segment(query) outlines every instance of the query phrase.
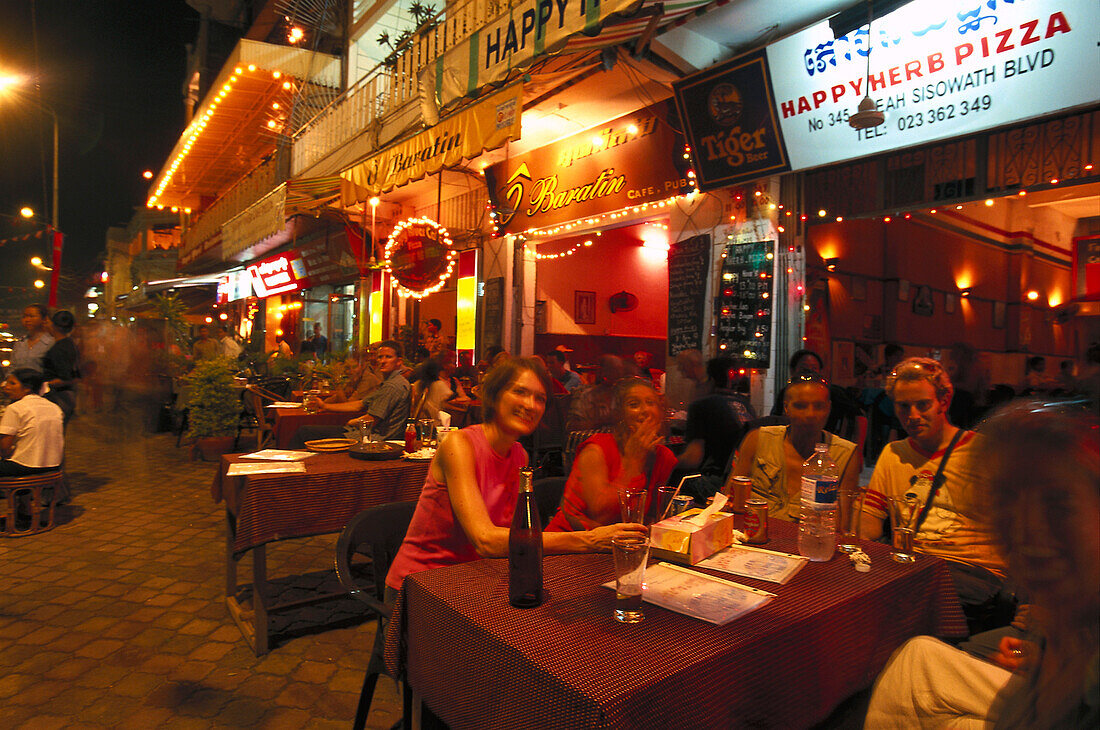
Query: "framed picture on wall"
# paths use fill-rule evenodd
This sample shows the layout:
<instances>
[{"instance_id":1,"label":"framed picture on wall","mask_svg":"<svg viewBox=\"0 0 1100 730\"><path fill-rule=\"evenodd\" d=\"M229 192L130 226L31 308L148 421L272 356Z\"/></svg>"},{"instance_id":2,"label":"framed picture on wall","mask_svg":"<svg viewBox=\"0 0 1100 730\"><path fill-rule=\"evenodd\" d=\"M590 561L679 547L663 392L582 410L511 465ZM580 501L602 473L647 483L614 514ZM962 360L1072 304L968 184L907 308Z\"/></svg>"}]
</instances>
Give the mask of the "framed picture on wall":
<instances>
[{"instance_id":1,"label":"framed picture on wall","mask_svg":"<svg viewBox=\"0 0 1100 730\"><path fill-rule=\"evenodd\" d=\"M595 324L596 296L595 292L575 290L574 311L574 322L577 324Z\"/></svg>"}]
</instances>

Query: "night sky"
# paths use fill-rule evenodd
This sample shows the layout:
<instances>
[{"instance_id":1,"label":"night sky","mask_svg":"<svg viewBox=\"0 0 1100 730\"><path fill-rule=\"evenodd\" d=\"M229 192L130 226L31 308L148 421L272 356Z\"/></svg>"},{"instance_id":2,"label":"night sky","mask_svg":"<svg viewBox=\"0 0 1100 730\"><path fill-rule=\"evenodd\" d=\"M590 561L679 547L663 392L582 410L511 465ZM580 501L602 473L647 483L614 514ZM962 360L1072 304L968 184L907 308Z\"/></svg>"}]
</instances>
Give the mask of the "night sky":
<instances>
[{"instance_id":1,"label":"night sky","mask_svg":"<svg viewBox=\"0 0 1100 730\"><path fill-rule=\"evenodd\" d=\"M186 61L185 44L194 42L199 16L181 0L0 0L0 75L17 74L27 77L21 90L0 92L0 240L41 228L13 218L25 204L33 207L39 220L48 220L52 183L52 120L31 103L38 99L55 110L60 122L60 228L66 235L62 272L79 278L69 279L71 291L86 287L83 281L100 269L107 227L127 224L135 206L144 205L150 183L140 175L146 168L158 173L184 126L182 87ZM0 243L0 310L18 304L7 287L29 286L38 275L28 262L35 253L50 261L46 239ZM34 90L34 76L40 79L41 97ZM38 52L37 73L34 44L36 28Z\"/></svg>"}]
</instances>

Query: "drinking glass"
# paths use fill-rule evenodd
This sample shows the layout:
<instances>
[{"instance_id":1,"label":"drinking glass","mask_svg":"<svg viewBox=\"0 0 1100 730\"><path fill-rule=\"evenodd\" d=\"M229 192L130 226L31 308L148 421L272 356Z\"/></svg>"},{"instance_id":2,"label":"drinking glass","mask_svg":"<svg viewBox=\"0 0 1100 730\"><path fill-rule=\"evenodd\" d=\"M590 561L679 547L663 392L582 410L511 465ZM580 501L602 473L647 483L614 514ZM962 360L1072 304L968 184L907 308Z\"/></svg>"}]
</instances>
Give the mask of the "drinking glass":
<instances>
[{"instance_id":1,"label":"drinking glass","mask_svg":"<svg viewBox=\"0 0 1100 730\"><path fill-rule=\"evenodd\" d=\"M624 623L638 623L643 620L642 601L644 574L648 557L649 539L638 535L637 537L617 537L612 540L612 550L616 580L616 592L615 607L613 613L615 620Z\"/></svg>"},{"instance_id":2,"label":"drinking glass","mask_svg":"<svg viewBox=\"0 0 1100 730\"><path fill-rule=\"evenodd\" d=\"M417 437L422 447L430 447L434 428L434 419L427 418L417 420Z\"/></svg>"},{"instance_id":3,"label":"drinking glass","mask_svg":"<svg viewBox=\"0 0 1100 730\"><path fill-rule=\"evenodd\" d=\"M838 548L845 553L852 553L859 549L859 532L863 500L865 493L864 489L857 488L853 490L841 492L840 497L840 519Z\"/></svg>"},{"instance_id":4,"label":"drinking glass","mask_svg":"<svg viewBox=\"0 0 1100 730\"><path fill-rule=\"evenodd\" d=\"M887 497L889 507L894 551L890 553L892 559L900 563L910 563L915 562L913 542L914 524L921 507L921 501L912 494L900 497Z\"/></svg>"},{"instance_id":5,"label":"drinking glass","mask_svg":"<svg viewBox=\"0 0 1100 730\"><path fill-rule=\"evenodd\" d=\"M676 491L675 487L665 485L657 488L656 506L654 514L654 521L657 522L672 514L669 508L673 497Z\"/></svg>"},{"instance_id":6,"label":"drinking glass","mask_svg":"<svg viewBox=\"0 0 1100 730\"><path fill-rule=\"evenodd\" d=\"M625 489L619 489L618 493L621 510L622 522L643 524L645 517L648 493L644 490L633 491Z\"/></svg>"},{"instance_id":7,"label":"drinking glass","mask_svg":"<svg viewBox=\"0 0 1100 730\"><path fill-rule=\"evenodd\" d=\"M306 412L311 414L319 412L320 410L318 403L320 396L320 390L312 389L306 392L303 399Z\"/></svg>"}]
</instances>

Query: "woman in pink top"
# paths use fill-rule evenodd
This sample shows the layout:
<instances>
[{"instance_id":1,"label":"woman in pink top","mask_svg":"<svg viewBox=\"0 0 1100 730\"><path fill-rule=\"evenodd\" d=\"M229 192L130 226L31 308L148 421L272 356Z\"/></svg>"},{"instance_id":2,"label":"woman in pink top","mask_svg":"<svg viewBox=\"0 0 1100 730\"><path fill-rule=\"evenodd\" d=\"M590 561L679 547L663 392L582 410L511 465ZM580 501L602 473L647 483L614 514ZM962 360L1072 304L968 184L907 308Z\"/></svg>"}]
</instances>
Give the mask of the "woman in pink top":
<instances>
[{"instance_id":1,"label":"woman in pink top","mask_svg":"<svg viewBox=\"0 0 1100 730\"><path fill-rule=\"evenodd\" d=\"M387 589L399 591L406 575L432 568L462 563L486 557L507 556L509 528L518 494L518 472L528 460L518 440L534 431L545 409L550 380L541 361L534 358L515 358L496 365L481 384L485 421L450 435L440 447L432 463L404 541L386 578ZM580 532L543 533L545 553L570 553L608 551L614 536L645 534L644 525L620 523Z\"/></svg>"}]
</instances>

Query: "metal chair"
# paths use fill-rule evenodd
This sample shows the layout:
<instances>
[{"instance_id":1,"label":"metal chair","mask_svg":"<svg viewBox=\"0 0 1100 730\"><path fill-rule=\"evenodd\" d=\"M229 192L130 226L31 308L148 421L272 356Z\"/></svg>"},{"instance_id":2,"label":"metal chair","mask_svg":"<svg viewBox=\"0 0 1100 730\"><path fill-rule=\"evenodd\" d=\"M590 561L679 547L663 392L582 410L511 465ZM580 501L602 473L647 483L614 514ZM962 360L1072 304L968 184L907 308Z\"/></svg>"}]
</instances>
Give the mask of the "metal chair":
<instances>
[{"instance_id":1,"label":"metal chair","mask_svg":"<svg viewBox=\"0 0 1100 730\"><path fill-rule=\"evenodd\" d=\"M566 476L571 472L572 464L577 454L577 450L582 443L594 434L610 432L610 427L596 429L573 431L568 432L563 449L563 469Z\"/></svg>"},{"instance_id":2,"label":"metal chair","mask_svg":"<svg viewBox=\"0 0 1100 730\"><path fill-rule=\"evenodd\" d=\"M353 725L354 730L362 730L366 721L379 675L384 673L383 652L385 631L393 606L385 602L385 578L403 540L416 507L415 501L384 504L361 512L350 521L339 536L336 548L336 571L341 583L350 595L363 602L378 620L374 645L361 692ZM355 569L362 566L352 563L358 554L369 558L369 580L361 580ZM404 716L408 717L411 704L411 694L405 691Z\"/></svg>"}]
</instances>

